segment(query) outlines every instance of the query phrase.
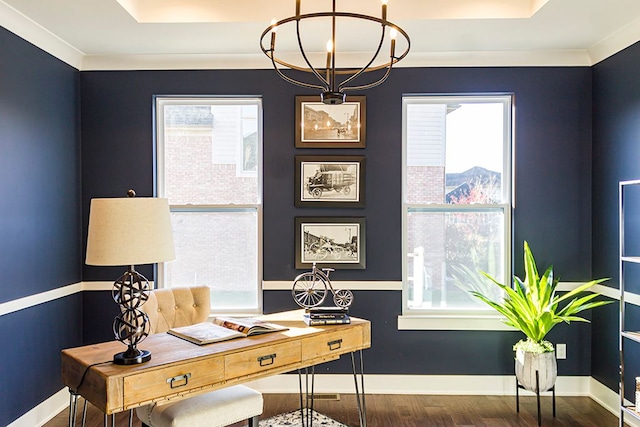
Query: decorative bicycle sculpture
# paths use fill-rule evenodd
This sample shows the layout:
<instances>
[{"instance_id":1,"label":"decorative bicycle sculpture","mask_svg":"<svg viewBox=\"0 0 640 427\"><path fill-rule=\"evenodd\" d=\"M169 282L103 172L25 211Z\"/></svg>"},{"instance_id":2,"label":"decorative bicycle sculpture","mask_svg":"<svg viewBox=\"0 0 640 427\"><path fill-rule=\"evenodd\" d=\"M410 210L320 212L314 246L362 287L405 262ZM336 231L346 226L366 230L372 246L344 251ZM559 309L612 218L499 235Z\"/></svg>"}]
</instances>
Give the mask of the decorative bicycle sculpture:
<instances>
[{"instance_id":1,"label":"decorative bicycle sculpture","mask_svg":"<svg viewBox=\"0 0 640 427\"><path fill-rule=\"evenodd\" d=\"M330 272L335 270L328 268L318 269L314 261L311 271L300 274L294 279L292 291L292 295L294 300L300 307L307 308L315 307L320 305L325 301L328 291L332 292L334 304L339 307L345 308L350 306L353 301L353 294L350 290L344 289L334 290L329 278Z\"/></svg>"}]
</instances>

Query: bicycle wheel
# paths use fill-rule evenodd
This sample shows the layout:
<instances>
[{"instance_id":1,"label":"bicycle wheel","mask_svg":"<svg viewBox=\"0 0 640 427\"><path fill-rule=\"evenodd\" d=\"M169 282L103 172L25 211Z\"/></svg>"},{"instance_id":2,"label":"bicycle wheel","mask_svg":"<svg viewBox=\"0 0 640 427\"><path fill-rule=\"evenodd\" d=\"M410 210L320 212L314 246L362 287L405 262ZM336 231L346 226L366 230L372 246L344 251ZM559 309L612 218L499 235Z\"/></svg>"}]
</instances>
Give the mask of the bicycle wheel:
<instances>
[{"instance_id":1,"label":"bicycle wheel","mask_svg":"<svg viewBox=\"0 0 640 427\"><path fill-rule=\"evenodd\" d=\"M344 289L340 289L335 291L333 299L336 306L345 308L351 305L353 301L353 293L349 290Z\"/></svg>"},{"instance_id":2,"label":"bicycle wheel","mask_svg":"<svg viewBox=\"0 0 640 427\"><path fill-rule=\"evenodd\" d=\"M325 299L327 291L327 285L322 277L315 275L311 272L306 272L296 277L293 284L292 291L292 295L295 302L302 308L310 308L320 305Z\"/></svg>"}]
</instances>

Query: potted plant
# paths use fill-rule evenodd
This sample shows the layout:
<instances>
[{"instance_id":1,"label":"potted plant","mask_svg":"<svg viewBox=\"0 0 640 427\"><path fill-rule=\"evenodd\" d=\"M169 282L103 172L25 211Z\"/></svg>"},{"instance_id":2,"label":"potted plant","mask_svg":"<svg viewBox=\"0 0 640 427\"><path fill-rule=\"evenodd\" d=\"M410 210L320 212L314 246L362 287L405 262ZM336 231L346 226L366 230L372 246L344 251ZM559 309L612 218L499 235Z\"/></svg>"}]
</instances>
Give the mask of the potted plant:
<instances>
[{"instance_id":1,"label":"potted plant","mask_svg":"<svg viewBox=\"0 0 640 427\"><path fill-rule=\"evenodd\" d=\"M534 257L527 242L524 241L524 252L525 280L514 276L514 287L502 284L485 272L481 272L504 292L502 300L496 301L477 291L470 291L471 294L487 304L504 316L504 323L517 329L524 333L527 337L514 345L516 356L515 368L518 381L526 390L543 392L553 387L557 373L554 345L544 339L554 326L562 322L568 323L572 321L589 322L588 320L575 315L579 312L607 304L613 301L593 301L598 296L594 293L579 297L578 295L591 287L609 279L593 280L561 295L556 294L557 279L553 276L553 266L549 266L541 277L539 276ZM536 382L536 371L539 378L537 386Z\"/></svg>"}]
</instances>

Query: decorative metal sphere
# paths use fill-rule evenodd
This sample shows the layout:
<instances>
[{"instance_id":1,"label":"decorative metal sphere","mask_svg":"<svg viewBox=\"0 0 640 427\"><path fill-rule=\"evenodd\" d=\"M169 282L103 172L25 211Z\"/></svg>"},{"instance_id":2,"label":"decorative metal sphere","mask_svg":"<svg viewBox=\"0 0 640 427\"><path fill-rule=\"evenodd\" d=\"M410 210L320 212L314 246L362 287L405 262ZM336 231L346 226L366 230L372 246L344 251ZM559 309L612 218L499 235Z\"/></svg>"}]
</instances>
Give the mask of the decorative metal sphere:
<instances>
[{"instance_id":1,"label":"decorative metal sphere","mask_svg":"<svg viewBox=\"0 0 640 427\"><path fill-rule=\"evenodd\" d=\"M150 285L148 280L142 275L134 271L128 271L116 280L112 289L112 299L118 304L129 309L136 309L146 302L149 298L148 293L150 290Z\"/></svg>"},{"instance_id":2,"label":"decorative metal sphere","mask_svg":"<svg viewBox=\"0 0 640 427\"><path fill-rule=\"evenodd\" d=\"M116 339L124 343L134 346L144 340L149 335L150 329L150 323L147 314L137 309L125 309L122 313L115 318L113 324L113 331Z\"/></svg>"}]
</instances>

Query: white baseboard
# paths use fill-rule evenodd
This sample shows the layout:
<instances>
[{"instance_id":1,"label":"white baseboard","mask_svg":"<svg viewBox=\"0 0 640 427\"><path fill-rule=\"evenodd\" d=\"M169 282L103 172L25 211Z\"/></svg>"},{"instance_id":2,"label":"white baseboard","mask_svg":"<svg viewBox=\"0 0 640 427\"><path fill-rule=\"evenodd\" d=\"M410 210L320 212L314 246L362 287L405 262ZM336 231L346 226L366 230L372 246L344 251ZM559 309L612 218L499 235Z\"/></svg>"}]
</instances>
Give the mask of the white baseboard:
<instances>
[{"instance_id":1,"label":"white baseboard","mask_svg":"<svg viewBox=\"0 0 640 427\"><path fill-rule=\"evenodd\" d=\"M515 395L515 376L411 375L377 375L367 374L364 378L364 391L368 394L417 394L440 395L499 395L508 396ZM556 383L556 395L561 396L588 396L613 414L619 416L619 399L618 394L591 377L581 376L559 376ZM69 394L66 387L12 423L7 427L41 427L69 405ZM297 393L299 388L299 379L297 374L284 374L256 380L246 384L264 393ZM319 393L336 393L347 394L354 393L354 379L352 375L317 374L315 378L314 392ZM634 427L640 427L640 422L625 416L625 422ZM521 395L533 395L533 393L521 390ZM548 391L545 395L551 395Z\"/></svg>"},{"instance_id":2,"label":"white baseboard","mask_svg":"<svg viewBox=\"0 0 640 427\"><path fill-rule=\"evenodd\" d=\"M63 410L69 405L69 393L67 388L64 388L11 423L6 427L41 427Z\"/></svg>"},{"instance_id":3,"label":"white baseboard","mask_svg":"<svg viewBox=\"0 0 640 427\"><path fill-rule=\"evenodd\" d=\"M618 417L620 416L620 401L619 394L611 390L596 380L591 377L590 392L590 397L603 407ZM626 425L629 425L633 427L640 427L640 421L630 416L625 416L624 420ZM625 400L625 405L632 403Z\"/></svg>"},{"instance_id":4,"label":"white baseboard","mask_svg":"<svg viewBox=\"0 0 640 427\"><path fill-rule=\"evenodd\" d=\"M509 376L417 375L376 375L366 374L364 380L364 389L367 394L417 394L450 395L515 395L515 376ZM284 374L252 381L248 385L264 393L297 393L299 385L298 374ZM318 374L315 379L314 390L319 393L354 393L354 380L352 375ZM590 377L558 377L556 384L556 394L566 396L589 396ZM526 391L520 391L523 395L534 394Z\"/></svg>"}]
</instances>

